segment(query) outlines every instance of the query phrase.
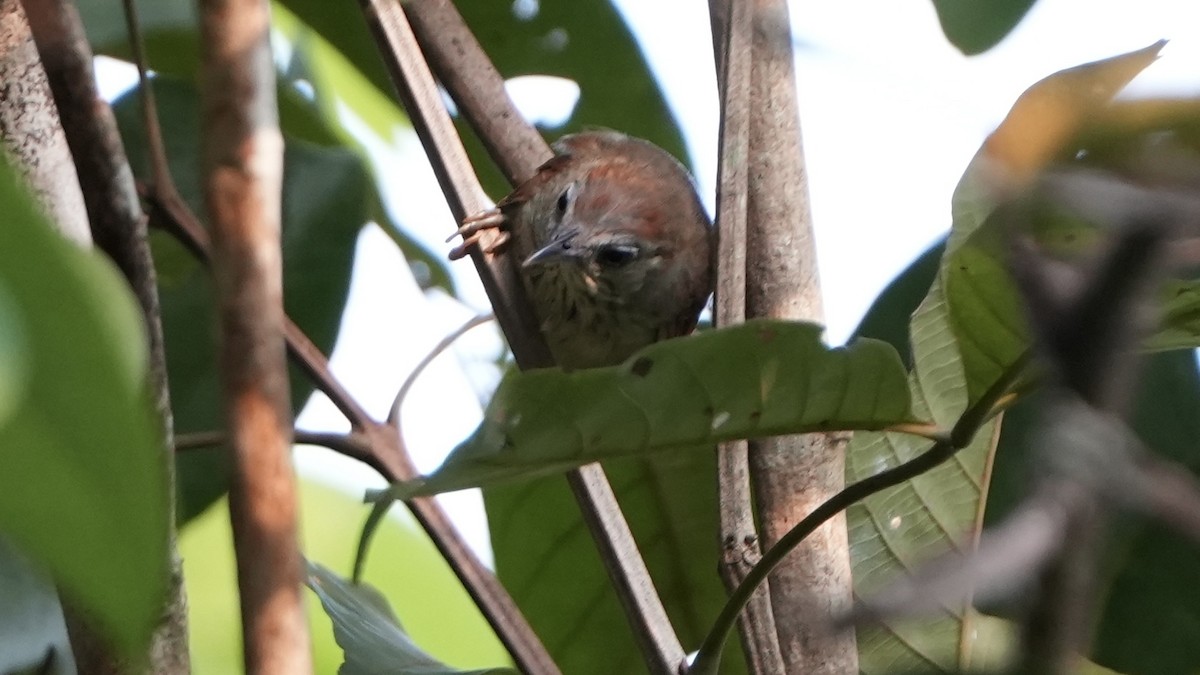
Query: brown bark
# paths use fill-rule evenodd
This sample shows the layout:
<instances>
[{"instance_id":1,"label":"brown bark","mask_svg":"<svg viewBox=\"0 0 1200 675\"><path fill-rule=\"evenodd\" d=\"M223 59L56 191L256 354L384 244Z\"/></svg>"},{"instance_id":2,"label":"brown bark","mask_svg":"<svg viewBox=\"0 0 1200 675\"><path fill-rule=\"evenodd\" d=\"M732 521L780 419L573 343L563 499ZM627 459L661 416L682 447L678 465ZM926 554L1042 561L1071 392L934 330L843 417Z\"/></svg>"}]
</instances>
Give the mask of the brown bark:
<instances>
[{"instance_id":1,"label":"brown bark","mask_svg":"<svg viewBox=\"0 0 1200 675\"><path fill-rule=\"evenodd\" d=\"M45 72L42 67L20 0L0 0L0 141L15 167L22 172L44 210L61 233L82 245L91 246L87 216L75 169Z\"/></svg>"},{"instance_id":2,"label":"brown bark","mask_svg":"<svg viewBox=\"0 0 1200 675\"><path fill-rule=\"evenodd\" d=\"M823 321L823 313L799 120L788 10L784 0L755 0L754 5L753 70L751 78L752 114L750 128L747 264L747 316ZM814 532L770 577L772 604L787 672L812 675L857 673L857 652L853 632L833 633L822 627L834 611L850 607L851 577L845 517L841 513ZM844 439L826 433L765 439L751 443L751 467L765 545L772 545L807 514L836 493L844 486Z\"/></svg>"},{"instance_id":3,"label":"brown bark","mask_svg":"<svg viewBox=\"0 0 1200 675\"><path fill-rule=\"evenodd\" d=\"M721 102L721 128L717 204L717 225L719 233L715 303L715 323L719 328L744 322L746 314L748 159L751 112L750 77L753 68L751 7L745 2L732 6L731 0L711 0L709 6ZM721 559L720 577L731 594L762 559L751 489L748 442L741 440L718 445L718 492ZM754 592L737 618L748 670L755 675L783 672L783 664L768 584L765 580Z\"/></svg>"},{"instance_id":4,"label":"brown bark","mask_svg":"<svg viewBox=\"0 0 1200 675\"><path fill-rule=\"evenodd\" d=\"M302 593L303 571L297 536L297 491L290 461L291 417L285 355L280 235L283 140L278 126L273 62L269 42L269 4L264 0L200 0L202 48L201 70L204 138L205 197L213 233L213 269L216 282L220 331L220 372L234 469L229 498L240 594L246 672L291 675L312 671Z\"/></svg>"},{"instance_id":5,"label":"brown bark","mask_svg":"<svg viewBox=\"0 0 1200 675\"><path fill-rule=\"evenodd\" d=\"M111 108L99 96L92 68L92 53L75 5L65 0L25 0L30 26L58 108L83 191L83 196L95 244L115 261L135 292L145 319L149 349L148 383L162 430L161 445L165 458L163 480L173 492L174 484L173 430L155 271L150 254L145 221L131 171ZM187 610L181 564L176 547L174 518L169 520L168 566L171 574L161 622L155 629L145 661L149 673L190 673L187 633ZM81 672L116 672L119 660L83 625L75 621L72 632L77 648L90 643L88 658L77 652ZM172 492L168 510L174 511Z\"/></svg>"}]
</instances>

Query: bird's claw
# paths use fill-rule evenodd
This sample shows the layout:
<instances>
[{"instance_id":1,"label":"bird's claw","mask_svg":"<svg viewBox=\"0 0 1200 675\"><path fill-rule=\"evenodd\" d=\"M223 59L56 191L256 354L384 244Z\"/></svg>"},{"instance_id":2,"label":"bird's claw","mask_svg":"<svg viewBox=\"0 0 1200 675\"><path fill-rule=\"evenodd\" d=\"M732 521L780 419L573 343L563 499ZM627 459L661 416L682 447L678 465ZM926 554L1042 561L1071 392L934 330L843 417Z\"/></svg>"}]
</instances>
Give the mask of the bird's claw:
<instances>
[{"instance_id":1,"label":"bird's claw","mask_svg":"<svg viewBox=\"0 0 1200 675\"><path fill-rule=\"evenodd\" d=\"M502 229L506 220L499 208L492 208L472 215L466 218L459 229L445 241L449 242L459 235L463 238L462 242L451 250L449 254L450 260L457 260L466 256L472 246L479 245L484 254L492 254L510 240L510 234ZM491 238L488 242L483 240Z\"/></svg>"}]
</instances>

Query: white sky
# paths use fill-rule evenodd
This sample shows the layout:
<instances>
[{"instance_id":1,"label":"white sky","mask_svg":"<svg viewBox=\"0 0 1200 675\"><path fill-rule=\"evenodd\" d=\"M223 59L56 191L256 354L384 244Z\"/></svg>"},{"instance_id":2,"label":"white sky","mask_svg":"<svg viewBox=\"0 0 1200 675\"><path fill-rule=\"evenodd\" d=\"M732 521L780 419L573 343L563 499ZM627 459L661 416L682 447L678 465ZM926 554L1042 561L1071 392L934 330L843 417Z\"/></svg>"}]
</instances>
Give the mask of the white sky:
<instances>
[{"instance_id":1,"label":"white sky","mask_svg":"<svg viewBox=\"0 0 1200 675\"><path fill-rule=\"evenodd\" d=\"M965 58L944 40L929 0L829 0L791 4L804 137L830 342L843 342L880 289L949 227L949 197L965 165L1020 92L1035 81L1062 68L1140 48L1165 37L1172 40L1161 58L1130 87L1131 95L1196 94L1200 88L1200 5L1186 0L1039 0L1014 34L984 56ZM360 239L356 270L342 333L332 359L335 372L374 415L384 417L395 391L415 362L446 334L487 305L469 262L451 265L469 307L439 294L431 297L421 294L394 246L378 230L368 229ZM699 183L711 210L715 179L718 117L705 2L698 0L616 0L639 39L689 142ZM430 470L479 422L480 402L499 376L490 364L500 348L493 327L479 328L429 368L404 407L405 438L422 471ZM402 134L378 147L378 159L395 186L404 186L392 205L398 219L433 250L449 250L442 240L455 227L415 138ZM302 474L353 490L381 483L373 471L324 449L300 448L296 457ZM552 117L567 114L577 90L572 86L524 81L511 91L526 114ZM486 529L477 490L440 497L480 554L489 559ZM346 424L328 401L317 395L298 419L300 429L344 431ZM516 0L524 11L537 7L537 0Z\"/></svg>"}]
</instances>

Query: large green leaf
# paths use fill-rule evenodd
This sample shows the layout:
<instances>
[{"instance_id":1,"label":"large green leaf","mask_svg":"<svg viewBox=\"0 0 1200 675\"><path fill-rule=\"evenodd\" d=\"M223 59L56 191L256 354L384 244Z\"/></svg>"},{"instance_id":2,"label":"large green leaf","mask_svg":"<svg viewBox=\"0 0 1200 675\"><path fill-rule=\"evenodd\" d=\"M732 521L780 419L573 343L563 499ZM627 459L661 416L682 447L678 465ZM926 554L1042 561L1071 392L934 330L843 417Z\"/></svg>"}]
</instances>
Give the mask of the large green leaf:
<instances>
[{"instance_id":1,"label":"large green leaf","mask_svg":"<svg viewBox=\"0 0 1200 675\"><path fill-rule=\"evenodd\" d=\"M910 324L913 367L910 379L915 414L948 428L1013 367L1030 346L1016 289L1006 271L1004 240L998 224L987 220L999 200L1021 189L1048 163L1062 154L1066 144L1127 82L1154 59L1161 43L1140 51L1062 71L1035 84L1020 97L1005 120L972 160L955 193L952 206L954 220L938 273ZM995 421L981 428L970 445L945 464L894 489L869 498L847 511L856 592L867 593L947 549L970 550L981 526L994 447ZM966 606L948 607L939 618L924 622L886 621L882 628L859 631L860 667L865 674L909 668L950 672L994 659L1012 637L1002 624L982 620ZM847 448L847 481L859 480L910 458L930 447L927 441L896 434L859 433ZM893 330L874 325L904 315L901 308L876 306L868 317L866 330L895 336ZM913 275L928 274L920 267Z\"/></svg>"},{"instance_id":2,"label":"large green leaf","mask_svg":"<svg viewBox=\"0 0 1200 675\"><path fill-rule=\"evenodd\" d=\"M870 497L846 511L856 593L869 593L950 547L970 547L970 533L977 529L994 433L994 421L981 429L972 443L946 463L893 489ZM991 654L1003 650L996 644L1008 636L991 625L977 625L965 607L949 608L944 616L929 622L887 622L885 629L868 629L859 632L860 670L864 673L901 672L912 669L952 672L970 665L976 648ZM953 332L941 281L937 279L911 321L914 369L910 379L915 414L930 417L945 426L951 426L967 405L967 392L960 354L964 346ZM880 433L856 433L847 450L847 482L857 481L908 460L928 449L930 443L908 435Z\"/></svg>"},{"instance_id":3,"label":"large green leaf","mask_svg":"<svg viewBox=\"0 0 1200 675\"><path fill-rule=\"evenodd\" d=\"M564 673L636 673L645 671L634 637L602 565L589 532L579 517L579 509L565 479L556 476L488 489L484 492L498 573ZM718 566L715 452L678 451L613 462L605 467L675 631L687 651L695 650L728 596L716 572ZM745 672L741 653L727 649L722 673Z\"/></svg>"},{"instance_id":4,"label":"large green leaf","mask_svg":"<svg viewBox=\"0 0 1200 675\"><path fill-rule=\"evenodd\" d=\"M694 649L726 596L716 574L716 527L714 439L753 433L779 433L779 429L875 426L910 420L903 370L893 349L866 339L847 349L831 350L820 343L820 328L807 324L762 321L650 347L621 367L566 374L546 371L513 375L500 389L475 440L484 454L445 474L453 480L544 473L589 460L582 447L617 449L627 458L609 465L610 476L660 594L684 645ZM603 652L603 672L637 672L639 660L629 629L564 480L555 478L487 491L486 496L498 572L566 672L602 672L596 656ZM513 441L498 464L488 443L505 434ZM737 653L728 655L731 673L744 667ZM649 456L649 449L691 448ZM527 438L525 425L537 434Z\"/></svg>"},{"instance_id":5,"label":"large green leaf","mask_svg":"<svg viewBox=\"0 0 1200 675\"><path fill-rule=\"evenodd\" d=\"M370 185L360 160L349 151L314 146L286 138L283 215L284 302L288 314L323 351L329 352L336 336L346 296L357 234L367 219ZM159 284L176 431L182 433L213 430L222 426L215 361L216 355L212 285L209 273L170 238L157 232L153 240ZM182 196L197 214L203 214L200 179L198 98L190 84L158 77L155 91L171 168ZM183 452L178 459L179 515L184 521L196 514L227 490L226 453L219 449ZM137 176L146 177L146 148L135 91L115 103L114 109ZM308 399L313 384L295 369L291 378L291 399L296 411Z\"/></svg>"},{"instance_id":6,"label":"large green leaf","mask_svg":"<svg viewBox=\"0 0 1200 675\"><path fill-rule=\"evenodd\" d=\"M63 594L92 615L119 648L133 655L144 646L158 621L167 586L167 536L168 526L165 451L145 389L146 351L141 315L128 289L110 264L90 252L82 251L58 235L19 186L21 179L0 159L0 211L5 214L0 239L0 359L0 434L0 531L53 576Z\"/></svg>"},{"instance_id":7,"label":"large green leaf","mask_svg":"<svg viewBox=\"0 0 1200 675\"><path fill-rule=\"evenodd\" d=\"M878 429L914 421L901 364L894 349L879 341L861 340L846 348L830 348L821 343L819 325L758 319L741 325L648 346L620 366L565 373L552 369L510 374L497 390L478 429L431 476L395 486L394 494L405 498L561 472L591 462L685 448L704 450L723 440L823 430Z\"/></svg>"}]
</instances>

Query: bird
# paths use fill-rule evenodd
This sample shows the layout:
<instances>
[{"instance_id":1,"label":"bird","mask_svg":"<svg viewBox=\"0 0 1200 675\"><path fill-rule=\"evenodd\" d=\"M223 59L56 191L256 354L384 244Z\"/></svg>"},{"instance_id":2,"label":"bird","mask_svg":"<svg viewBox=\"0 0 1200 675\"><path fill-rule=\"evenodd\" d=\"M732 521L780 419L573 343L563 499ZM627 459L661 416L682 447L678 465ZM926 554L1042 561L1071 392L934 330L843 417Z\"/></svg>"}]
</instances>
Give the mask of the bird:
<instances>
[{"instance_id":1,"label":"bird","mask_svg":"<svg viewBox=\"0 0 1200 675\"><path fill-rule=\"evenodd\" d=\"M689 173L673 156L650 142L610 130L595 130L563 136L552 147L556 154L492 208L467 217L456 234L464 239L451 253L452 260L463 257L488 229L500 232L485 249L489 254L509 246L520 258L522 279L552 355L564 371L617 365L651 342L691 334L712 290L715 274L715 231Z\"/></svg>"}]
</instances>

